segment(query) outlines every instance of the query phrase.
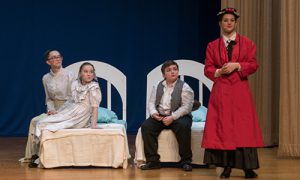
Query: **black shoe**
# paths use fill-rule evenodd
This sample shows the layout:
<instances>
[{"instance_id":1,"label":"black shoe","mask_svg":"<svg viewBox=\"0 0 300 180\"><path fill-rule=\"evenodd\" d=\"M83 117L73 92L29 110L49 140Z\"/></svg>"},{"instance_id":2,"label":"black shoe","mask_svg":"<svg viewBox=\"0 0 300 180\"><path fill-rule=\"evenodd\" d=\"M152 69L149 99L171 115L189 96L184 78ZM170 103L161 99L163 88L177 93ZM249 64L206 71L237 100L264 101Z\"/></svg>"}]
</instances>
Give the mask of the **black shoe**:
<instances>
[{"instance_id":1,"label":"black shoe","mask_svg":"<svg viewBox=\"0 0 300 180\"><path fill-rule=\"evenodd\" d=\"M39 164L30 162L28 165L29 168L37 168L39 166L37 165Z\"/></svg>"},{"instance_id":2,"label":"black shoe","mask_svg":"<svg viewBox=\"0 0 300 180\"><path fill-rule=\"evenodd\" d=\"M231 173L231 167L224 167L224 169L220 176L220 178L229 178Z\"/></svg>"},{"instance_id":3,"label":"black shoe","mask_svg":"<svg viewBox=\"0 0 300 180\"><path fill-rule=\"evenodd\" d=\"M251 169L249 170L244 170L245 174L245 178L256 178L258 175Z\"/></svg>"},{"instance_id":4,"label":"black shoe","mask_svg":"<svg viewBox=\"0 0 300 180\"><path fill-rule=\"evenodd\" d=\"M37 168L38 166L38 164L34 162L39 158L38 155L32 155L30 162L28 165L29 168Z\"/></svg>"},{"instance_id":5,"label":"black shoe","mask_svg":"<svg viewBox=\"0 0 300 180\"><path fill-rule=\"evenodd\" d=\"M142 171L143 170L147 170L156 169L160 169L161 167L159 162L147 162L147 163L143 165L140 167Z\"/></svg>"},{"instance_id":6,"label":"black shoe","mask_svg":"<svg viewBox=\"0 0 300 180\"><path fill-rule=\"evenodd\" d=\"M182 166L182 169L185 171L192 171L192 166L190 164L186 163Z\"/></svg>"}]
</instances>

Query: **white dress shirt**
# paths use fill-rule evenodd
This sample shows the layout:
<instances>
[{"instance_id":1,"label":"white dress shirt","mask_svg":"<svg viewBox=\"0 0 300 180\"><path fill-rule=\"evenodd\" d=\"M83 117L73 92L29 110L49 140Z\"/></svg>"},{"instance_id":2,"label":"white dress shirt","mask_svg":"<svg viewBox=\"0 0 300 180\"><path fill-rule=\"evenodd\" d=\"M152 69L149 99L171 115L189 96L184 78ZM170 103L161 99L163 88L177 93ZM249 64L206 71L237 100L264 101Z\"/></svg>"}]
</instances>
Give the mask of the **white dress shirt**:
<instances>
[{"instance_id":1,"label":"white dress shirt","mask_svg":"<svg viewBox=\"0 0 300 180\"><path fill-rule=\"evenodd\" d=\"M236 33L235 31L231 37L228 37L223 34L222 36L226 47L227 47L230 41L235 41L236 37Z\"/></svg>"},{"instance_id":2,"label":"white dress shirt","mask_svg":"<svg viewBox=\"0 0 300 180\"><path fill-rule=\"evenodd\" d=\"M167 85L165 80L162 84L164 87L163 89L164 93L158 107L158 112L155 106L156 96L157 89L159 82L155 85L153 87L150 98L148 104L148 109L151 116L155 113L157 113L165 115L172 115L175 120L185 115L189 114L192 110L194 99L194 93L193 91L188 84L184 82L183 89L182 87L181 100L182 102L180 107L174 112L170 112L171 106L171 95L174 89L175 85L177 81L170 85Z\"/></svg>"}]
</instances>

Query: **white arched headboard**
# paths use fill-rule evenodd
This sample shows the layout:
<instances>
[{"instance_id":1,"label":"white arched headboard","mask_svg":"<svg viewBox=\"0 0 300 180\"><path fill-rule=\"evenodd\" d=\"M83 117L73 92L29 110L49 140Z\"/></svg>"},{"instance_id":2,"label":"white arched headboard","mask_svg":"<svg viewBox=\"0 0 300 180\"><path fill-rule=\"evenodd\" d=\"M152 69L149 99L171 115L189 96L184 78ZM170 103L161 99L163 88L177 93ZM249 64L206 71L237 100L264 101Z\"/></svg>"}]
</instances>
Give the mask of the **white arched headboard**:
<instances>
[{"instance_id":1,"label":"white arched headboard","mask_svg":"<svg viewBox=\"0 0 300 180\"><path fill-rule=\"evenodd\" d=\"M175 60L179 67L179 71L180 79L184 81L184 76L189 76L199 80L199 101L202 105L203 103L203 83L210 91L212 88L213 82L204 75L204 64L191 60L187 60L181 59L179 60ZM162 80L163 78L161 71L161 68L162 64L161 64L148 73L147 78L147 91L146 108L148 102L150 98L151 92L153 85ZM149 113L147 109L146 112L146 119L149 115Z\"/></svg>"},{"instance_id":2,"label":"white arched headboard","mask_svg":"<svg viewBox=\"0 0 300 180\"><path fill-rule=\"evenodd\" d=\"M121 98L122 102L122 119L126 121L126 103L127 105L126 96L126 90L127 92L126 85L126 77L121 71L114 67L106 63L94 60L87 60L83 61L77 62L66 67L66 69L73 71L76 75L78 72L80 67L84 62L88 62L94 65L96 72L96 76L103 79L107 81L107 108L111 110L111 84L115 87L119 94Z\"/></svg>"}]
</instances>

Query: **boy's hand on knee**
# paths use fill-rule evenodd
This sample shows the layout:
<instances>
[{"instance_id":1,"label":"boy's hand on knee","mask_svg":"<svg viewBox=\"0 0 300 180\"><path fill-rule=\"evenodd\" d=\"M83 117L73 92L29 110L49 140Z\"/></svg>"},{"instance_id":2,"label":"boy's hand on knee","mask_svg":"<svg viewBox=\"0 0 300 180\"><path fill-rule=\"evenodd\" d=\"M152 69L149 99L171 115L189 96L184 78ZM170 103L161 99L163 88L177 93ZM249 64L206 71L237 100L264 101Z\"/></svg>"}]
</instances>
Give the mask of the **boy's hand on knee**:
<instances>
[{"instance_id":1,"label":"boy's hand on knee","mask_svg":"<svg viewBox=\"0 0 300 180\"><path fill-rule=\"evenodd\" d=\"M155 113L150 116L158 121L160 121L164 118L157 113Z\"/></svg>"},{"instance_id":2,"label":"boy's hand on knee","mask_svg":"<svg viewBox=\"0 0 300 180\"><path fill-rule=\"evenodd\" d=\"M162 120L164 124L164 125L169 126L171 123L172 125L172 123L174 120L173 116L167 116L162 119Z\"/></svg>"}]
</instances>

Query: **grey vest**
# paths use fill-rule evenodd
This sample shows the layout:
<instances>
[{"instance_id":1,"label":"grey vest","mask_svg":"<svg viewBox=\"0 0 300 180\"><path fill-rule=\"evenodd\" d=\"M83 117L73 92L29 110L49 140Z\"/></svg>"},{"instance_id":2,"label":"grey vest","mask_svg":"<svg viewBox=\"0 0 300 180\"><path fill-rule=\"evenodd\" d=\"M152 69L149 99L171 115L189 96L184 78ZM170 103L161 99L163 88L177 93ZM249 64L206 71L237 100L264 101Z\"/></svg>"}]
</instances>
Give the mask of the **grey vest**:
<instances>
[{"instance_id":1,"label":"grey vest","mask_svg":"<svg viewBox=\"0 0 300 180\"><path fill-rule=\"evenodd\" d=\"M181 96L182 90L184 83L182 80L178 79L176 83L173 91L171 95L171 112L173 112L177 110L181 105ZM157 87L156 96L155 106L157 110L163 94L164 92L163 90L164 86L162 84L163 81L161 81L158 85Z\"/></svg>"}]
</instances>

